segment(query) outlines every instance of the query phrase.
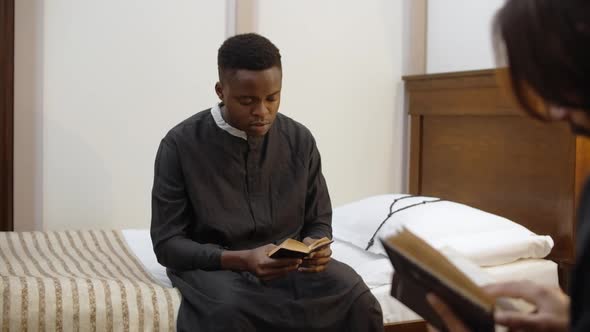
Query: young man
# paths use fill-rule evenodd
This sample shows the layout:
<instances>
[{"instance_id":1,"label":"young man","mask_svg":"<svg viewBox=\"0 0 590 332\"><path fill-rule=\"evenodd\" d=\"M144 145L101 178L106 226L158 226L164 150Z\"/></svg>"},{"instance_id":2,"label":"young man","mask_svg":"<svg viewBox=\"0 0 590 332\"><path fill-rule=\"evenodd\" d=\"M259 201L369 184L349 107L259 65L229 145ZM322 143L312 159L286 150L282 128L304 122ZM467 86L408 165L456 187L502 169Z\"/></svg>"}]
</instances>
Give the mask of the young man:
<instances>
[{"instance_id":1,"label":"young man","mask_svg":"<svg viewBox=\"0 0 590 332\"><path fill-rule=\"evenodd\" d=\"M156 159L152 203L151 233L155 251L160 263L167 267L169 276L183 296L177 322L178 331L310 331L315 329L339 331L382 331L383 325L380 306L360 277L348 266L330 258L331 250L328 246L304 259L272 259L266 254L284 239L295 238L307 243L324 236L331 237L331 204L321 167L320 156L313 137L307 128L278 112L280 102L282 74L280 51L267 39L255 34L245 34L232 37L225 41L218 51L219 82L214 87L221 102L209 109L198 113L173 128L161 142Z\"/></svg>"},{"instance_id":2,"label":"young man","mask_svg":"<svg viewBox=\"0 0 590 332\"><path fill-rule=\"evenodd\" d=\"M495 21L496 41L509 66L510 87L522 108L533 116L548 121L568 121L573 133L590 137L590 22L590 2L586 0L508 0L497 14ZM587 182L580 200L576 233L576 261L571 280L570 298L558 289L547 288L528 282L517 282L492 285L486 289L492 295L522 298L536 305L537 310L529 315L516 312L496 312L495 321L515 331L590 331L590 182ZM428 299L446 323L450 331L464 332L468 330L458 317L443 303L432 294Z\"/></svg>"}]
</instances>

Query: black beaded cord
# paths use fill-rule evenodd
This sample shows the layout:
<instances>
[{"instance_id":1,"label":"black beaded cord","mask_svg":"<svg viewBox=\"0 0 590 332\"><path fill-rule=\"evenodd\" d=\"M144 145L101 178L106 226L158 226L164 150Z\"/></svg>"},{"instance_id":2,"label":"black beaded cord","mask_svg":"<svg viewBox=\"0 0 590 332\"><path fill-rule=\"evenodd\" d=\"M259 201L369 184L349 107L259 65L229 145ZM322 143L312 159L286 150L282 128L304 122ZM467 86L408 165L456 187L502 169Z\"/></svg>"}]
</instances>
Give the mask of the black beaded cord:
<instances>
[{"instance_id":1,"label":"black beaded cord","mask_svg":"<svg viewBox=\"0 0 590 332\"><path fill-rule=\"evenodd\" d=\"M392 215L398 212L414 207L421 205L424 205L428 203L434 203L443 201L443 199L426 200L418 203L412 204L396 210L392 211L395 204L399 201L408 198L425 197L423 196L418 196L408 195L396 199L391 203L389 208L389 212L387 216L381 223L376 230L368 242L367 246L364 250L369 250L370 247L373 246L375 237L384 224L390 219Z\"/></svg>"}]
</instances>

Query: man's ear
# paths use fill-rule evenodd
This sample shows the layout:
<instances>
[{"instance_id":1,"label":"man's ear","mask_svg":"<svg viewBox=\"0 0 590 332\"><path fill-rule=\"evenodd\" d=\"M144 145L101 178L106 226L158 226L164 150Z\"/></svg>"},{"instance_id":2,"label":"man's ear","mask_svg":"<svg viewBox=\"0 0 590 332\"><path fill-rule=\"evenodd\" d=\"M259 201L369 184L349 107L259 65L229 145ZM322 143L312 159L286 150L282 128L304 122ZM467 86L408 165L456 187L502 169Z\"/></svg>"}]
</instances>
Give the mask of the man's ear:
<instances>
[{"instance_id":1,"label":"man's ear","mask_svg":"<svg viewBox=\"0 0 590 332\"><path fill-rule=\"evenodd\" d=\"M221 101L223 101L223 90L222 86L220 82L216 82L215 87L215 91Z\"/></svg>"}]
</instances>

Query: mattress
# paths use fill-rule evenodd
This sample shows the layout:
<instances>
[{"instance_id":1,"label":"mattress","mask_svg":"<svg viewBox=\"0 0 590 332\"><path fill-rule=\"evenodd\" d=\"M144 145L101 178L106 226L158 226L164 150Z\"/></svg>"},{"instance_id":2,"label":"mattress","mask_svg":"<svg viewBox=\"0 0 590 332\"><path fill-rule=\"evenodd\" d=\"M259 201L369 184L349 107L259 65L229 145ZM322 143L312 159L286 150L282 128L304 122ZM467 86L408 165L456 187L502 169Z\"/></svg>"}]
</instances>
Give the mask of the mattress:
<instances>
[{"instance_id":1,"label":"mattress","mask_svg":"<svg viewBox=\"0 0 590 332\"><path fill-rule=\"evenodd\" d=\"M363 279L381 305L384 317L384 323L396 323L421 319L417 315L394 298L390 296L390 285L393 269L387 257L365 251L343 240L336 239L332 246L333 258L345 263L352 267ZM528 280L549 286L558 286L558 279L557 264L549 260L539 259L524 259L512 263L496 266L483 268L492 280L497 281L522 280ZM172 287L171 283L166 274L165 268L159 265L153 252L148 230L123 230L122 234L130 249L151 275L161 286Z\"/></svg>"},{"instance_id":2,"label":"mattress","mask_svg":"<svg viewBox=\"0 0 590 332\"><path fill-rule=\"evenodd\" d=\"M86 230L82 231L48 232L0 232L0 330L5 331L134 331L175 331L177 309L180 304L180 293L175 289L158 285L127 246L120 231Z\"/></svg>"},{"instance_id":3,"label":"mattress","mask_svg":"<svg viewBox=\"0 0 590 332\"><path fill-rule=\"evenodd\" d=\"M394 272L388 258L365 251L343 240L336 240L332 246L334 258L351 266L359 273L381 305L383 313L384 323L396 323L421 319L418 315L390 295L390 283L393 272ZM543 285L559 287L557 264L553 261L542 259L524 259L512 263L490 267L483 268L489 277L489 281L500 282L504 281L529 280ZM487 283L488 280L482 280L481 283Z\"/></svg>"}]
</instances>

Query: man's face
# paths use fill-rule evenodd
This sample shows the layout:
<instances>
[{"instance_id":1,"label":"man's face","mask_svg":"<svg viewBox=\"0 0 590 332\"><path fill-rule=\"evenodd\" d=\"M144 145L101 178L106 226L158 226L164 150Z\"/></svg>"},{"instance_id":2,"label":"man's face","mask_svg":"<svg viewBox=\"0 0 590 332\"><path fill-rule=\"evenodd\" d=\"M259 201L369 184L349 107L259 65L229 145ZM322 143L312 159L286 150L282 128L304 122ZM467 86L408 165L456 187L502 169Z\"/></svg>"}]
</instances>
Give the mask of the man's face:
<instances>
[{"instance_id":1,"label":"man's face","mask_svg":"<svg viewBox=\"0 0 590 332\"><path fill-rule=\"evenodd\" d=\"M548 106L548 115L551 120L562 121L568 121L572 130L575 135L579 135L583 136L590 137L590 116L587 111L579 110L556 106Z\"/></svg>"},{"instance_id":2,"label":"man's face","mask_svg":"<svg viewBox=\"0 0 590 332\"><path fill-rule=\"evenodd\" d=\"M282 70L276 66L268 69L258 71L242 69L223 73L222 81L217 83L215 87L216 93L225 105L225 110L222 115L226 122L233 127L246 132L248 136L264 136L269 130L276 117L280 102L280 97L282 81Z\"/></svg>"}]
</instances>

